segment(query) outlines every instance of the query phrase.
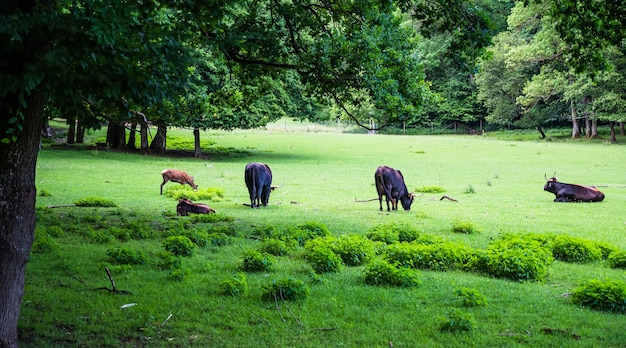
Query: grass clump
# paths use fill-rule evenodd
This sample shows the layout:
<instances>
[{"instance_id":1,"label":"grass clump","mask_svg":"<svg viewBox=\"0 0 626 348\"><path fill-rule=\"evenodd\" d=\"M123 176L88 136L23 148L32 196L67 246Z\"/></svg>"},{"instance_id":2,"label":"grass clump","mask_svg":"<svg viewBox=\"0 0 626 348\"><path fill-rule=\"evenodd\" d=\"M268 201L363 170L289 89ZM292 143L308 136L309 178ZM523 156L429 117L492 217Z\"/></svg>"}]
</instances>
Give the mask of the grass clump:
<instances>
[{"instance_id":1,"label":"grass clump","mask_svg":"<svg viewBox=\"0 0 626 348\"><path fill-rule=\"evenodd\" d=\"M608 264L610 268L626 269L626 252L624 251L615 251L610 254L608 258Z\"/></svg>"},{"instance_id":2,"label":"grass clump","mask_svg":"<svg viewBox=\"0 0 626 348\"><path fill-rule=\"evenodd\" d=\"M181 257L177 256L172 253L168 251L162 251L157 255L159 260L157 267L162 270L173 270L182 268L182 261Z\"/></svg>"},{"instance_id":3,"label":"grass clump","mask_svg":"<svg viewBox=\"0 0 626 348\"><path fill-rule=\"evenodd\" d=\"M582 263L600 260L602 257L602 251L596 246L594 242L580 238L568 236L557 236L552 245L552 252L555 259L566 262L575 262Z\"/></svg>"},{"instance_id":4,"label":"grass clump","mask_svg":"<svg viewBox=\"0 0 626 348\"><path fill-rule=\"evenodd\" d=\"M230 279L222 281L219 285L220 293L231 296L243 296L247 295L249 290L247 280L245 274L241 272L239 272Z\"/></svg>"},{"instance_id":5,"label":"grass clump","mask_svg":"<svg viewBox=\"0 0 626 348\"><path fill-rule=\"evenodd\" d=\"M324 273L339 272L342 268L344 264L342 258L332 250L331 245L325 245L323 241L319 243L308 243L305 248L306 250L304 256L305 259L316 273ZM311 242L317 241L322 239L316 239Z\"/></svg>"},{"instance_id":6,"label":"grass clump","mask_svg":"<svg viewBox=\"0 0 626 348\"><path fill-rule=\"evenodd\" d=\"M422 284L418 271L414 269L403 267L397 267L385 260L376 260L367 264L364 274L364 280L367 285L381 286L410 287L414 287Z\"/></svg>"},{"instance_id":7,"label":"grass clump","mask_svg":"<svg viewBox=\"0 0 626 348\"><path fill-rule=\"evenodd\" d=\"M88 197L86 197L75 201L74 203L76 206L83 207L117 207L117 204L111 200L104 198L92 196Z\"/></svg>"},{"instance_id":8,"label":"grass clump","mask_svg":"<svg viewBox=\"0 0 626 348\"><path fill-rule=\"evenodd\" d=\"M458 295L461 299L463 306L467 307L471 307L486 306L487 304L487 298L481 293L478 290L470 288L462 287L455 290L456 295Z\"/></svg>"},{"instance_id":9,"label":"grass clump","mask_svg":"<svg viewBox=\"0 0 626 348\"><path fill-rule=\"evenodd\" d=\"M41 189L39 192L38 196L43 197L49 197L53 195L48 191L45 189Z\"/></svg>"},{"instance_id":10,"label":"grass clump","mask_svg":"<svg viewBox=\"0 0 626 348\"><path fill-rule=\"evenodd\" d=\"M470 234L479 233L479 231L475 224L470 221L462 220L455 220L452 225L452 232L457 233L466 234Z\"/></svg>"},{"instance_id":11,"label":"grass clump","mask_svg":"<svg viewBox=\"0 0 626 348\"><path fill-rule=\"evenodd\" d=\"M570 297L572 302L581 306L597 310L626 314L626 283L614 280L600 280L594 279L588 281L580 286L573 290Z\"/></svg>"},{"instance_id":12,"label":"grass clump","mask_svg":"<svg viewBox=\"0 0 626 348\"><path fill-rule=\"evenodd\" d=\"M476 327L476 322L474 318L473 314L462 311L458 309L453 309L444 317L439 317L439 330L442 332L468 332L473 331Z\"/></svg>"},{"instance_id":13,"label":"grass clump","mask_svg":"<svg viewBox=\"0 0 626 348\"><path fill-rule=\"evenodd\" d=\"M241 268L245 271L252 272L271 272L274 268L275 263L275 259L272 255L254 250L249 250L244 253L244 255Z\"/></svg>"},{"instance_id":14,"label":"grass clump","mask_svg":"<svg viewBox=\"0 0 626 348\"><path fill-rule=\"evenodd\" d=\"M216 223L223 222L228 223L232 222L236 219L232 216L216 213L211 214L190 214L189 217L192 222L211 223Z\"/></svg>"},{"instance_id":15,"label":"grass clump","mask_svg":"<svg viewBox=\"0 0 626 348\"><path fill-rule=\"evenodd\" d=\"M385 250L383 258L391 263L400 265L404 267L409 267L419 269L426 269L438 271L447 271L457 269L461 269L472 253L471 249L465 245L449 242L444 243L428 244L404 243L400 243L390 246Z\"/></svg>"},{"instance_id":16,"label":"grass clump","mask_svg":"<svg viewBox=\"0 0 626 348\"><path fill-rule=\"evenodd\" d=\"M309 295L310 291L306 284L301 280L292 277L289 277L277 280L275 279L268 284L261 286L262 298L269 300L276 301L276 300L291 301L303 300Z\"/></svg>"},{"instance_id":17,"label":"grass clump","mask_svg":"<svg viewBox=\"0 0 626 348\"><path fill-rule=\"evenodd\" d=\"M276 256L283 256L289 253L290 249L285 241L279 239L273 238L268 238L262 241L260 248L260 251L266 253Z\"/></svg>"},{"instance_id":18,"label":"grass clump","mask_svg":"<svg viewBox=\"0 0 626 348\"><path fill-rule=\"evenodd\" d=\"M499 278L503 278L518 281L539 281L544 280L547 274L548 267L553 261L552 253L547 247L536 241L523 239L518 237L511 237L504 239L497 239L490 243L486 250L476 252L469 260L466 265L467 269Z\"/></svg>"},{"instance_id":19,"label":"grass clump","mask_svg":"<svg viewBox=\"0 0 626 348\"><path fill-rule=\"evenodd\" d=\"M108 257L108 261L112 264L123 265L137 265L144 264L147 258L146 254L139 250L134 250L122 247L115 248L110 248L105 251Z\"/></svg>"},{"instance_id":20,"label":"grass clump","mask_svg":"<svg viewBox=\"0 0 626 348\"><path fill-rule=\"evenodd\" d=\"M191 256L196 248L197 247L188 237L179 235L180 236L171 236L162 241L162 246L168 251L177 256Z\"/></svg>"},{"instance_id":21,"label":"grass clump","mask_svg":"<svg viewBox=\"0 0 626 348\"><path fill-rule=\"evenodd\" d=\"M307 241L311 240L318 237L326 237L331 235L331 233L325 225L325 224L318 222L313 221L295 226L291 226L286 229L282 234L282 239L288 242L292 242L296 243L301 246L305 245Z\"/></svg>"},{"instance_id":22,"label":"grass clump","mask_svg":"<svg viewBox=\"0 0 626 348\"><path fill-rule=\"evenodd\" d=\"M373 227L368 230L366 234L366 237L374 241L382 242L389 245L399 242L399 232L396 224L382 224Z\"/></svg>"},{"instance_id":23,"label":"grass clump","mask_svg":"<svg viewBox=\"0 0 626 348\"><path fill-rule=\"evenodd\" d=\"M190 187L186 185L171 185L164 190L164 195L173 199L178 200L183 198L187 198L193 201L203 201L201 200L219 201L224 198L225 192L223 189L215 187L210 187L203 189L194 190Z\"/></svg>"},{"instance_id":24,"label":"grass clump","mask_svg":"<svg viewBox=\"0 0 626 348\"><path fill-rule=\"evenodd\" d=\"M38 253L53 252L58 251L59 245L57 241L49 234L40 230L36 230L34 239L33 243L31 247L31 253Z\"/></svg>"},{"instance_id":25,"label":"grass clump","mask_svg":"<svg viewBox=\"0 0 626 348\"><path fill-rule=\"evenodd\" d=\"M419 188L418 187L415 191L417 192L424 193L442 193L447 191L443 188L439 186L424 186Z\"/></svg>"}]
</instances>

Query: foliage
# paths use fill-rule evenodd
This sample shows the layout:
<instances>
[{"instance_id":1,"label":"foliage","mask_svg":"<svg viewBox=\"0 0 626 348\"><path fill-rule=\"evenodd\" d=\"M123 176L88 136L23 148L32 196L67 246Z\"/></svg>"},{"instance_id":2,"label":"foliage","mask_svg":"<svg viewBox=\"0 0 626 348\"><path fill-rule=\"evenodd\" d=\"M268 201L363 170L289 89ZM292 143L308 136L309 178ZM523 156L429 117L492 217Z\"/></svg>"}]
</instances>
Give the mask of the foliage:
<instances>
[{"instance_id":1,"label":"foliage","mask_svg":"<svg viewBox=\"0 0 626 348\"><path fill-rule=\"evenodd\" d=\"M243 296L247 295L249 291L248 286L247 280L245 274L241 272L239 272L230 279L225 280L219 283L219 288L221 293L225 295L234 296Z\"/></svg>"},{"instance_id":2,"label":"foliage","mask_svg":"<svg viewBox=\"0 0 626 348\"><path fill-rule=\"evenodd\" d=\"M113 264L124 265L134 265L143 264L146 262L147 258L146 254L140 250L134 250L122 247L118 247L116 248L109 248L105 251L108 257L108 261Z\"/></svg>"},{"instance_id":3,"label":"foliage","mask_svg":"<svg viewBox=\"0 0 626 348\"><path fill-rule=\"evenodd\" d=\"M476 327L476 322L474 316L470 313L464 312L458 309L451 309L448 314L444 317L439 317L439 330L443 332L468 332L473 331Z\"/></svg>"},{"instance_id":4,"label":"foliage","mask_svg":"<svg viewBox=\"0 0 626 348\"><path fill-rule=\"evenodd\" d=\"M262 298L274 301L282 300L287 301L294 301L303 300L309 295L310 291L307 285L301 280L291 277L286 277L278 280L274 279L268 284L262 285L261 289L262 293Z\"/></svg>"},{"instance_id":5,"label":"foliage","mask_svg":"<svg viewBox=\"0 0 626 348\"><path fill-rule=\"evenodd\" d=\"M53 252L59 250L59 243L49 234L45 232L36 230L35 234L35 238L33 244L31 248L31 252L34 253Z\"/></svg>"},{"instance_id":6,"label":"foliage","mask_svg":"<svg viewBox=\"0 0 626 348\"><path fill-rule=\"evenodd\" d=\"M305 259L311 266L316 273L321 273L338 272L343 268L344 263L341 257L333 251L331 245L321 245L317 243L306 244L306 250L304 256ZM317 240L313 240L314 243Z\"/></svg>"},{"instance_id":7,"label":"foliage","mask_svg":"<svg viewBox=\"0 0 626 348\"><path fill-rule=\"evenodd\" d=\"M552 252L555 259L566 262L581 262L581 263L600 260L602 256L601 250L596 246L594 242L579 238L567 236L559 236L555 238L552 247Z\"/></svg>"},{"instance_id":8,"label":"foliage","mask_svg":"<svg viewBox=\"0 0 626 348\"><path fill-rule=\"evenodd\" d=\"M275 259L272 255L254 250L247 250L243 256L242 264L241 268L245 271L252 272L269 272L273 271L276 263Z\"/></svg>"},{"instance_id":9,"label":"foliage","mask_svg":"<svg viewBox=\"0 0 626 348\"><path fill-rule=\"evenodd\" d=\"M475 224L470 221L462 220L455 220L452 225L452 232L456 233L469 234L479 233L479 231L475 225Z\"/></svg>"},{"instance_id":10,"label":"foliage","mask_svg":"<svg viewBox=\"0 0 626 348\"><path fill-rule=\"evenodd\" d=\"M170 274L170 278L175 281L180 282L184 280L191 274L191 270L187 268L181 267L182 268L177 268L171 269Z\"/></svg>"},{"instance_id":11,"label":"foliage","mask_svg":"<svg viewBox=\"0 0 626 348\"><path fill-rule=\"evenodd\" d=\"M217 213L214 214L190 214L190 220L193 222L213 223L222 222L233 222L235 217L231 216ZM226 233L229 234L231 233Z\"/></svg>"},{"instance_id":12,"label":"foliage","mask_svg":"<svg viewBox=\"0 0 626 348\"><path fill-rule=\"evenodd\" d=\"M176 256L191 256L197 247L188 237L180 235L168 237L161 243L165 250L172 253Z\"/></svg>"},{"instance_id":13,"label":"foliage","mask_svg":"<svg viewBox=\"0 0 626 348\"><path fill-rule=\"evenodd\" d=\"M398 267L384 260L374 260L367 265L364 271L364 282L369 285L402 287L414 287L422 284L418 271L413 269L399 266Z\"/></svg>"},{"instance_id":14,"label":"foliage","mask_svg":"<svg viewBox=\"0 0 626 348\"><path fill-rule=\"evenodd\" d=\"M461 299L463 306L468 307L487 306L487 298L481 292L476 289L462 287L455 290L456 295L458 295Z\"/></svg>"},{"instance_id":15,"label":"foliage","mask_svg":"<svg viewBox=\"0 0 626 348\"><path fill-rule=\"evenodd\" d=\"M263 240L263 241L260 247L260 252L266 253L277 256L283 256L289 254L290 249L284 241L279 239L271 238L267 238Z\"/></svg>"},{"instance_id":16,"label":"foliage","mask_svg":"<svg viewBox=\"0 0 626 348\"><path fill-rule=\"evenodd\" d=\"M111 200L104 198L92 196L88 197L86 197L75 201L74 203L76 206L85 207L117 207L117 204Z\"/></svg>"},{"instance_id":17,"label":"foliage","mask_svg":"<svg viewBox=\"0 0 626 348\"><path fill-rule=\"evenodd\" d=\"M207 236L208 244L215 247L220 247L233 244L235 242L235 238L233 236L223 233L208 233Z\"/></svg>"},{"instance_id":18,"label":"foliage","mask_svg":"<svg viewBox=\"0 0 626 348\"><path fill-rule=\"evenodd\" d=\"M370 240L358 235L345 235L336 239L332 246L332 250L341 257L344 263L348 266L359 266L368 262L374 256L374 243Z\"/></svg>"},{"instance_id":19,"label":"foliage","mask_svg":"<svg viewBox=\"0 0 626 348\"><path fill-rule=\"evenodd\" d=\"M38 196L41 197L49 197L53 195L48 191L44 189L40 189L39 192Z\"/></svg>"},{"instance_id":20,"label":"foliage","mask_svg":"<svg viewBox=\"0 0 626 348\"><path fill-rule=\"evenodd\" d=\"M439 186L424 186L419 188L418 187L415 191L417 192L426 193L442 193L447 191L443 188Z\"/></svg>"},{"instance_id":21,"label":"foliage","mask_svg":"<svg viewBox=\"0 0 626 348\"><path fill-rule=\"evenodd\" d=\"M183 198L187 198L194 202L199 201L207 200L215 202L221 201L225 196L225 192L223 189L215 187L201 188L199 186L198 190L194 190L187 185L169 185L164 191L164 195L173 199L178 200Z\"/></svg>"},{"instance_id":22,"label":"foliage","mask_svg":"<svg viewBox=\"0 0 626 348\"><path fill-rule=\"evenodd\" d=\"M382 224L370 228L367 232L365 236L373 241L383 242L389 245L399 242L399 233L395 224Z\"/></svg>"},{"instance_id":23,"label":"foliage","mask_svg":"<svg viewBox=\"0 0 626 348\"><path fill-rule=\"evenodd\" d=\"M413 243L400 243L388 246L384 253L383 258L390 263L399 265L403 267L408 267L420 269L427 269L439 271L447 271L457 269L461 269L471 254L471 249L464 245L450 242L443 243L425 244Z\"/></svg>"},{"instance_id":24,"label":"foliage","mask_svg":"<svg viewBox=\"0 0 626 348\"><path fill-rule=\"evenodd\" d=\"M288 227L282 234L282 239L289 241L295 241L298 245L304 246L306 242L312 239L319 237L323 237L330 236L331 234L327 227L322 223L312 221L306 223Z\"/></svg>"},{"instance_id":25,"label":"foliage","mask_svg":"<svg viewBox=\"0 0 626 348\"><path fill-rule=\"evenodd\" d=\"M626 252L624 251L615 251L610 254L608 258L608 263L611 268L613 268L626 269Z\"/></svg>"},{"instance_id":26,"label":"foliage","mask_svg":"<svg viewBox=\"0 0 626 348\"><path fill-rule=\"evenodd\" d=\"M572 291L571 296L571 301L576 304L593 309L598 310L626 314L626 285L623 281L611 280L602 280L593 279L584 283Z\"/></svg>"},{"instance_id":27,"label":"foliage","mask_svg":"<svg viewBox=\"0 0 626 348\"><path fill-rule=\"evenodd\" d=\"M548 267L552 262L553 258L551 251L540 243L533 240L528 240L517 237L512 238L498 239L491 242L486 250L476 251L467 263L467 269L477 272L484 273L496 277L519 281L540 281L546 278Z\"/></svg>"},{"instance_id":28,"label":"foliage","mask_svg":"<svg viewBox=\"0 0 626 348\"><path fill-rule=\"evenodd\" d=\"M158 254L159 263L158 261L158 268L164 270L173 270L182 268L182 260L180 256L178 256L171 252L167 251L163 251Z\"/></svg>"}]
</instances>

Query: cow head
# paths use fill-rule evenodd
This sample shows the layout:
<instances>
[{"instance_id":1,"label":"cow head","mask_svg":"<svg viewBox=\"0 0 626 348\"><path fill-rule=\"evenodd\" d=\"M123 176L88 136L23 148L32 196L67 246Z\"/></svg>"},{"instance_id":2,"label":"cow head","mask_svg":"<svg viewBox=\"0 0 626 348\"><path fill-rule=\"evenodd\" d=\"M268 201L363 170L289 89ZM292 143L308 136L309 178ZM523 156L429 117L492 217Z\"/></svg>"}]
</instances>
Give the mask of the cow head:
<instances>
[{"instance_id":1,"label":"cow head","mask_svg":"<svg viewBox=\"0 0 626 348\"><path fill-rule=\"evenodd\" d=\"M415 194L411 193L410 194L400 197L400 200L401 204L405 211L410 211L411 206L414 200L414 195Z\"/></svg>"},{"instance_id":2,"label":"cow head","mask_svg":"<svg viewBox=\"0 0 626 348\"><path fill-rule=\"evenodd\" d=\"M555 193L556 192L555 183L559 182L556 176L556 173L554 173L553 177L549 178L548 179L546 174L544 174L544 178L545 178L547 182L546 183L544 186L544 191L549 191L547 192Z\"/></svg>"}]
</instances>

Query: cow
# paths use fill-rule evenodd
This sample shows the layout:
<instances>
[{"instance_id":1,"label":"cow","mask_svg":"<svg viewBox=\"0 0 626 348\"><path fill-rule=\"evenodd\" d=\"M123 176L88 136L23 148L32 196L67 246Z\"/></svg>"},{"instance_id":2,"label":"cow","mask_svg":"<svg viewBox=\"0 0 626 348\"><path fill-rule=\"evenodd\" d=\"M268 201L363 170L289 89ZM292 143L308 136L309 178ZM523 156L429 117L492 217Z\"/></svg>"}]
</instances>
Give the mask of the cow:
<instances>
[{"instance_id":1,"label":"cow","mask_svg":"<svg viewBox=\"0 0 626 348\"><path fill-rule=\"evenodd\" d=\"M255 162L252 163L248 163L245 168L245 182L249 193L251 204L250 203L251 208L259 207L262 205L267 206L269 201L270 193L280 186L271 186L272 180L272 173L270 168L267 164Z\"/></svg>"},{"instance_id":2,"label":"cow","mask_svg":"<svg viewBox=\"0 0 626 348\"><path fill-rule=\"evenodd\" d=\"M392 210L397 210L398 206L398 200L400 201L405 211L409 211L414 199L414 195L408 192L402 173L399 171L387 166L379 166L375 173L375 183L378 195L380 210L381 212L383 210L382 201L382 196L386 196L387 211L390 211L389 202L392 201Z\"/></svg>"},{"instance_id":3,"label":"cow","mask_svg":"<svg viewBox=\"0 0 626 348\"><path fill-rule=\"evenodd\" d=\"M176 209L178 215L183 216L188 216L189 213L198 214L208 214L215 213L215 210L209 207L208 205L204 204L195 203L190 200L186 198L182 198L184 199L180 199Z\"/></svg>"},{"instance_id":4,"label":"cow","mask_svg":"<svg viewBox=\"0 0 626 348\"><path fill-rule=\"evenodd\" d=\"M163 176L163 181L160 186L160 193L162 196L163 186L169 181L176 182L182 185L187 184L196 191L198 186L194 183L194 177L188 175L186 172L178 170L172 169L166 169L161 172L162 178Z\"/></svg>"},{"instance_id":5,"label":"cow","mask_svg":"<svg viewBox=\"0 0 626 348\"><path fill-rule=\"evenodd\" d=\"M554 202L599 202L604 200L604 194L594 186L585 186L558 182L556 175L549 179L544 175L547 181L543 189L556 195Z\"/></svg>"}]
</instances>

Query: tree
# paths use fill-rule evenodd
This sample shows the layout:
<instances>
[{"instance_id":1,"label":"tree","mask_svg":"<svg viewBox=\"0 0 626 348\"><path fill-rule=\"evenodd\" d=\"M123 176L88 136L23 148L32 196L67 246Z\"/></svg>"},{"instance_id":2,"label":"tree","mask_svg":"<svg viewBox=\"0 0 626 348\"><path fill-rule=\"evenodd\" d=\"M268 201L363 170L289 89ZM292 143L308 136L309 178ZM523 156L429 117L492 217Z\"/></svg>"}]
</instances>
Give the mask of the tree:
<instances>
[{"instance_id":1,"label":"tree","mask_svg":"<svg viewBox=\"0 0 626 348\"><path fill-rule=\"evenodd\" d=\"M159 113L157 106L180 101L180 94L189 84L189 68L193 63L189 37L202 35L202 43L249 76L273 76L278 69L289 69L297 72L309 91L323 99L330 98L339 105L359 104L358 94L366 94L381 113L379 117L382 125L409 118L421 102L421 94L425 87L414 51L414 32L401 25L399 10L409 11L419 19L436 19L424 26L425 30L454 30L456 46L469 51L480 48L485 42L479 14L462 1L394 2L344 1L309 3L302 2L205 0L192 2L166 1L117 2L53 0L49 1L26 0L3 2L0 7L0 108L0 175L4 179L0 183L0 255L0 347L17 347L17 322L23 290L25 268L33 238L35 219L35 167L45 105L53 105L76 111L87 121L107 114L97 110L115 110L120 121L131 120L147 109ZM429 26L435 22L443 24L436 28Z\"/></svg>"}]
</instances>

